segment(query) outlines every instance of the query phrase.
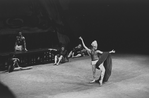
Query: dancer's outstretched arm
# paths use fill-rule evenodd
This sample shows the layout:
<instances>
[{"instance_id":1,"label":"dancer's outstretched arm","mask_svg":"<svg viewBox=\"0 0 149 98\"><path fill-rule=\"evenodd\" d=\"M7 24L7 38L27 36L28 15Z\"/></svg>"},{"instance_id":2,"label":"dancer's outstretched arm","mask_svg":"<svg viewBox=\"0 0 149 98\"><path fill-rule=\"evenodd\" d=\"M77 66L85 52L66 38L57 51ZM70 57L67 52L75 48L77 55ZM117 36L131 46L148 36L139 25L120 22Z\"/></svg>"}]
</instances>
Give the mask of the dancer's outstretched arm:
<instances>
[{"instance_id":1,"label":"dancer's outstretched arm","mask_svg":"<svg viewBox=\"0 0 149 98\"><path fill-rule=\"evenodd\" d=\"M111 50L111 51L108 52L110 53L115 53L115 50ZM103 52L99 50L96 51L101 54L103 53Z\"/></svg>"},{"instance_id":2,"label":"dancer's outstretched arm","mask_svg":"<svg viewBox=\"0 0 149 98\"><path fill-rule=\"evenodd\" d=\"M115 50L111 50L111 51L108 52L110 53L115 53Z\"/></svg>"},{"instance_id":3,"label":"dancer's outstretched arm","mask_svg":"<svg viewBox=\"0 0 149 98\"><path fill-rule=\"evenodd\" d=\"M82 43L84 48L88 51L91 52L91 50L87 47L86 46L82 38L83 37L79 37L79 39L80 39Z\"/></svg>"},{"instance_id":4,"label":"dancer's outstretched arm","mask_svg":"<svg viewBox=\"0 0 149 98\"><path fill-rule=\"evenodd\" d=\"M96 51L101 54L103 53L103 52L99 50Z\"/></svg>"}]
</instances>

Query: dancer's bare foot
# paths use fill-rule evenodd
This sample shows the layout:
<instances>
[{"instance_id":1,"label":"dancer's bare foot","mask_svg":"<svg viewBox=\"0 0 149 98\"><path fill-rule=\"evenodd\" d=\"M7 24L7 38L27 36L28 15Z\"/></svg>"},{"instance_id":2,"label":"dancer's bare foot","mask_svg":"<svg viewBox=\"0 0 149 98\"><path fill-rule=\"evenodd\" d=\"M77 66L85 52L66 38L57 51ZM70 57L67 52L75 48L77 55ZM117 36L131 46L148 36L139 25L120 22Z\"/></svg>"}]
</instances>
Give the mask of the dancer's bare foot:
<instances>
[{"instance_id":1,"label":"dancer's bare foot","mask_svg":"<svg viewBox=\"0 0 149 98\"><path fill-rule=\"evenodd\" d=\"M95 83L96 80L95 79L91 81L89 82L91 83Z\"/></svg>"}]
</instances>

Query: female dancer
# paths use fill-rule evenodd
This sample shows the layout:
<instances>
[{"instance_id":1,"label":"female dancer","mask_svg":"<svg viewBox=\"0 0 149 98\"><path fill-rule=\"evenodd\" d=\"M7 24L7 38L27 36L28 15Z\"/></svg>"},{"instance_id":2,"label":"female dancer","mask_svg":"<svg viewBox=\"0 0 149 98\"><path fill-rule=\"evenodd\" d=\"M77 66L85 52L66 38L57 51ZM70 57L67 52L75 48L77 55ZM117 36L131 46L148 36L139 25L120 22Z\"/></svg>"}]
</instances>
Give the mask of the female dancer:
<instances>
[{"instance_id":1,"label":"female dancer","mask_svg":"<svg viewBox=\"0 0 149 98\"><path fill-rule=\"evenodd\" d=\"M91 58L91 62L93 75L93 80L91 81L92 83L96 81L95 79L96 69L96 68L101 70L101 73L99 81L98 81L100 85L102 85L105 73L106 69L105 71L105 68L103 64L106 59L107 57L109 57L104 55L100 57L104 59L100 60L99 55L100 54L104 54L102 53L106 54L105 53L99 50L97 50L98 45L96 40L91 43L92 48L90 49L87 47L86 46L82 38L83 37L79 37L79 38L82 42L83 46L90 54ZM113 50L111 51L107 52L109 53L115 53L115 51ZM100 65L95 64L99 61L102 63L97 63Z\"/></svg>"}]
</instances>

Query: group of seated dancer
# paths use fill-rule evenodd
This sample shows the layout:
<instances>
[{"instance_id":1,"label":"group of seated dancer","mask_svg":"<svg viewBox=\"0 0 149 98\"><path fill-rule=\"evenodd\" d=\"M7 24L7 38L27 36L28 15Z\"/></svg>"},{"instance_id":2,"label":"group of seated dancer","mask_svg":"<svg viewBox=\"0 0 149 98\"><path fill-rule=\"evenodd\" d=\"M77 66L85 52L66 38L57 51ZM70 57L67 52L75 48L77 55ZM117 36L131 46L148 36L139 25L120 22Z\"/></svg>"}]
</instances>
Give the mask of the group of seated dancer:
<instances>
[{"instance_id":1,"label":"group of seated dancer","mask_svg":"<svg viewBox=\"0 0 149 98\"><path fill-rule=\"evenodd\" d=\"M86 49L83 48L81 44L79 44L79 45L75 47L72 51L69 52L69 55L67 49L63 46L59 49L57 50L53 49L51 50L58 51L55 56L54 61L54 65L60 65L58 64L63 63L69 61L69 58L74 57L81 57L86 55L87 53Z\"/></svg>"},{"instance_id":2,"label":"group of seated dancer","mask_svg":"<svg viewBox=\"0 0 149 98\"><path fill-rule=\"evenodd\" d=\"M87 53L86 49L83 48L81 44L80 44L74 48L73 49L73 50L69 52L68 57L68 58L75 57L81 57L87 55Z\"/></svg>"},{"instance_id":3,"label":"group of seated dancer","mask_svg":"<svg viewBox=\"0 0 149 98\"><path fill-rule=\"evenodd\" d=\"M97 42L95 39L91 44L91 49L87 47L86 46L84 42L82 37L79 37L80 41L81 40L83 47L87 50L91 57L91 61L93 76L93 80L90 82L92 83L96 82L100 84L101 85L105 82L107 82L111 74L112 68L112 60L110 55L111 53L115 53L115 51L113 50L107 52L103 52L99 50L97 50L98 46ZM96 73L96 69L100 70L101 72L101 73L98 79L96 81L96 76L95 78Z\"/></svg>"},{"instance_id":4,"label":"group of seated dancer","mask_svg":"<svg viewBox=\"0 0 149 98\"><path fill-rule=\"evenodd\" d=\"M54 60L54 65L59 65L61 63L65 63L63 62L69 61L68 56L67 49L66 51L65 46L63 46L59 49L50 49L48 50L52 50L56 51L56 54L53 55L55 55ZM25 38L22 34L22 32L19 32L18 36L16 36L16 40L14 50L15 48L15 52L23 52L28 51L26 47L26 43ZM8 68L8 72L11 72L15 69L21 69L23 68L19 66L19 63L22 61L14 54L11 56L10 57L8 61L8 65L9 63Z\"/></svg>"}]
</instances>

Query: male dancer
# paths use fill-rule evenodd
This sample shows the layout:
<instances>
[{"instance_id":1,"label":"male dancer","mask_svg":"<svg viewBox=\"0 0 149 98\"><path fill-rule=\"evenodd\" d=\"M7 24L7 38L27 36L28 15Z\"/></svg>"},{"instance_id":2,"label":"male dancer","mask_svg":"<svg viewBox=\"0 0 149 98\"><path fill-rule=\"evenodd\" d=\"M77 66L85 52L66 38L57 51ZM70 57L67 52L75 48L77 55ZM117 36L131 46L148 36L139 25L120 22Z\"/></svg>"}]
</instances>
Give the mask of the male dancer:
<instances>
[{"instance_id":1,"label":"male dancer","mask_svg":"<svg viewBox=\"0 0 149 98\"><path fill-rule=\"evenodd\" d=\"M22 34L22 32L19 32L19 35L15 38L17 39L15 43L15 51L27 51L26 47L26 43L25 38Z\"/></svg>"},{"instance_id":2,"label":"male dancer","mask_svg":"<svg viewBox=\"0 0 149 98\"><path fill-rule=\"evenodd\" d=\"M83 37L79 37L79 38L82 42L83 46L90 54L91 58L91 62L93 75L93 80L90 82L93 82L91 83L96 82L95 77L96 72L96 68L101 70L101 73L99 81L98 81L100 85L102 85L105 74L105 70L106 72L104 65L103 64L106 59L107 56L104 55L100 57L103 59L101 60L100 61L99 54L106 54L103 52L99 50L97 50L98 45L96 40L91 43L92 48L90 49L87 47L86 46L82 38ZM115 52L114 50L113 50L111 51L105 53L116 53ZM102 63L98 63L98 65L95 64L99 61Z\"/></svg>"}]
</instances>

